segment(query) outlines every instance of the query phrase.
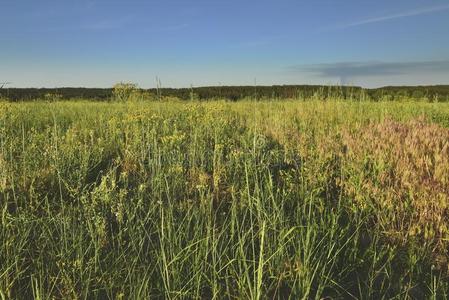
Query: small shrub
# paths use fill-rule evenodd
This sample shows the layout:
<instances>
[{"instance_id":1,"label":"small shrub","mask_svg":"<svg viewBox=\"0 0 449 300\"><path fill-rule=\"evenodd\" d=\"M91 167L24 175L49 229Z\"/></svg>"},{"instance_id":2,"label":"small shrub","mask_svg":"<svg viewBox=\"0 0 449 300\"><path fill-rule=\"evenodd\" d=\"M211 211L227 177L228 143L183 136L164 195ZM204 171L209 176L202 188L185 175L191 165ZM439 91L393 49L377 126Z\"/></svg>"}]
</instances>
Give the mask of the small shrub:
<instances>
[{"instance_id":1,"label":"small shrub","mask_svg":"<svg viewBox=\"0 0 449 300\"><path fill-rule=\"evenodd\" d=\"M113 96L115 100L121 102L125 102L130 100L137 97L135 97L138 93L139 88L137 84L129 82L122 82L115 84L113 87Z\"/></svg>"}]
</instances>

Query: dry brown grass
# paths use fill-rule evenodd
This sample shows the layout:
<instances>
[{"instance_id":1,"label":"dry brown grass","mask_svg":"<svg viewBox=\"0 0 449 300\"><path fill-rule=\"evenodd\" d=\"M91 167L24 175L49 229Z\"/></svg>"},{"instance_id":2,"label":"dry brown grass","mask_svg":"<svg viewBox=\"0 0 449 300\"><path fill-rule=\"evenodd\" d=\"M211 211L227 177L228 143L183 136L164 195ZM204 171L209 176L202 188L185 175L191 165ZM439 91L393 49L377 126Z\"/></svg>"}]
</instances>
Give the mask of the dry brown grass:
<instances>
[{"instance_id":1,"label":"dry brown grass","mask_svg":"<svg viewBox=\"0 0 449 300\"><path fill-rule=\"evenodd\" d=\"M373 205L377 212L377 218L381 227L390 236L403 242L407 242L412 237L434 247L436 252L446 253L449 245L449 216L448 212L449 198L449 130L436 124L430 124L421 118L404 123L388 120L379 123L371 124L355 133L344 133L343 142L348 151L343 155L347 168L347 177L342 184L344 191L355 199L356 203L361 206Z\"/></svg>"}]
</instances>

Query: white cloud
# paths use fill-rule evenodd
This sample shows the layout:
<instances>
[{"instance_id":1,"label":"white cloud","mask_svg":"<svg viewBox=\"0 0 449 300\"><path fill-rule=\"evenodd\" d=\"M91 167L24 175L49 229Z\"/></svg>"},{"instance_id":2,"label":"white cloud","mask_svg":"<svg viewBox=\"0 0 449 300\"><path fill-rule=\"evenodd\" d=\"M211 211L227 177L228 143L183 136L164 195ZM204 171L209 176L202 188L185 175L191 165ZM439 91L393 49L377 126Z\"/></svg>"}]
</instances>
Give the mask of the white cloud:
<instances>
[{"instance_id":1,"label":"white cloud","mask_svg":"<svg viewBox=\"0 0 449 300\"><path fill-rule=\"evenodd\" d=\"M444 5L428 7L411 10L405 11L399 13L388 15L370 18L336 26L332 29L343 29L367 24L376 23L402 18L410 17L442 11L449 10L449 3L448 5Z\"/></svg>"}]
</instances>

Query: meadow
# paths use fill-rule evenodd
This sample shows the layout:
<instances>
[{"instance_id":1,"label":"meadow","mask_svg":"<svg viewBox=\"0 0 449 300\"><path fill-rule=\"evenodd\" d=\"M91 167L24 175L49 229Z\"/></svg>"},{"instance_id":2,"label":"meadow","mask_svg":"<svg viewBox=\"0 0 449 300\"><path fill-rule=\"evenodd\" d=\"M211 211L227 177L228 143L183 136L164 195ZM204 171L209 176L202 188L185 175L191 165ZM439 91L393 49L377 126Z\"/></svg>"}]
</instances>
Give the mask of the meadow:
<instances>
[{"instance_id":1,"label":"meadow","mask_svg":"<svg viewBox=\"0 0 449 300\"><path fill-rule=\"evenodd\" d=\"M335 99L299 101L182 101L105 102L69 101L13 103L0 101L0 299L352 299L448 299L449 293L449 103L343 101Z\"/></svg>"}]
</instances>

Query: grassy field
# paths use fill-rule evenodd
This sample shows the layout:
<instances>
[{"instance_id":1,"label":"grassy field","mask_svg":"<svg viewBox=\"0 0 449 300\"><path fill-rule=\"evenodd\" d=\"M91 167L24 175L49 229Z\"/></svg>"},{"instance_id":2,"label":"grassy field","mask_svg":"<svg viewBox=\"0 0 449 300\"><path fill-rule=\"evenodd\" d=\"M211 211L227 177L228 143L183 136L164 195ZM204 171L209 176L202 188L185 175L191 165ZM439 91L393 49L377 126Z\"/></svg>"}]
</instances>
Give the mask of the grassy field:
<instances>
[{"instance_id":1,"label":"grassy field","mask_svg":"<svg viewBox=\"0 0 449 300\"><path fill-rule=\"evenodd\" d=\"M0 299L212 299L445 299L449 297L449 104L409 102L346 102L336 101L188 102L96 103L92 102L0 103Z\"/></svg>"}]
</instances>

